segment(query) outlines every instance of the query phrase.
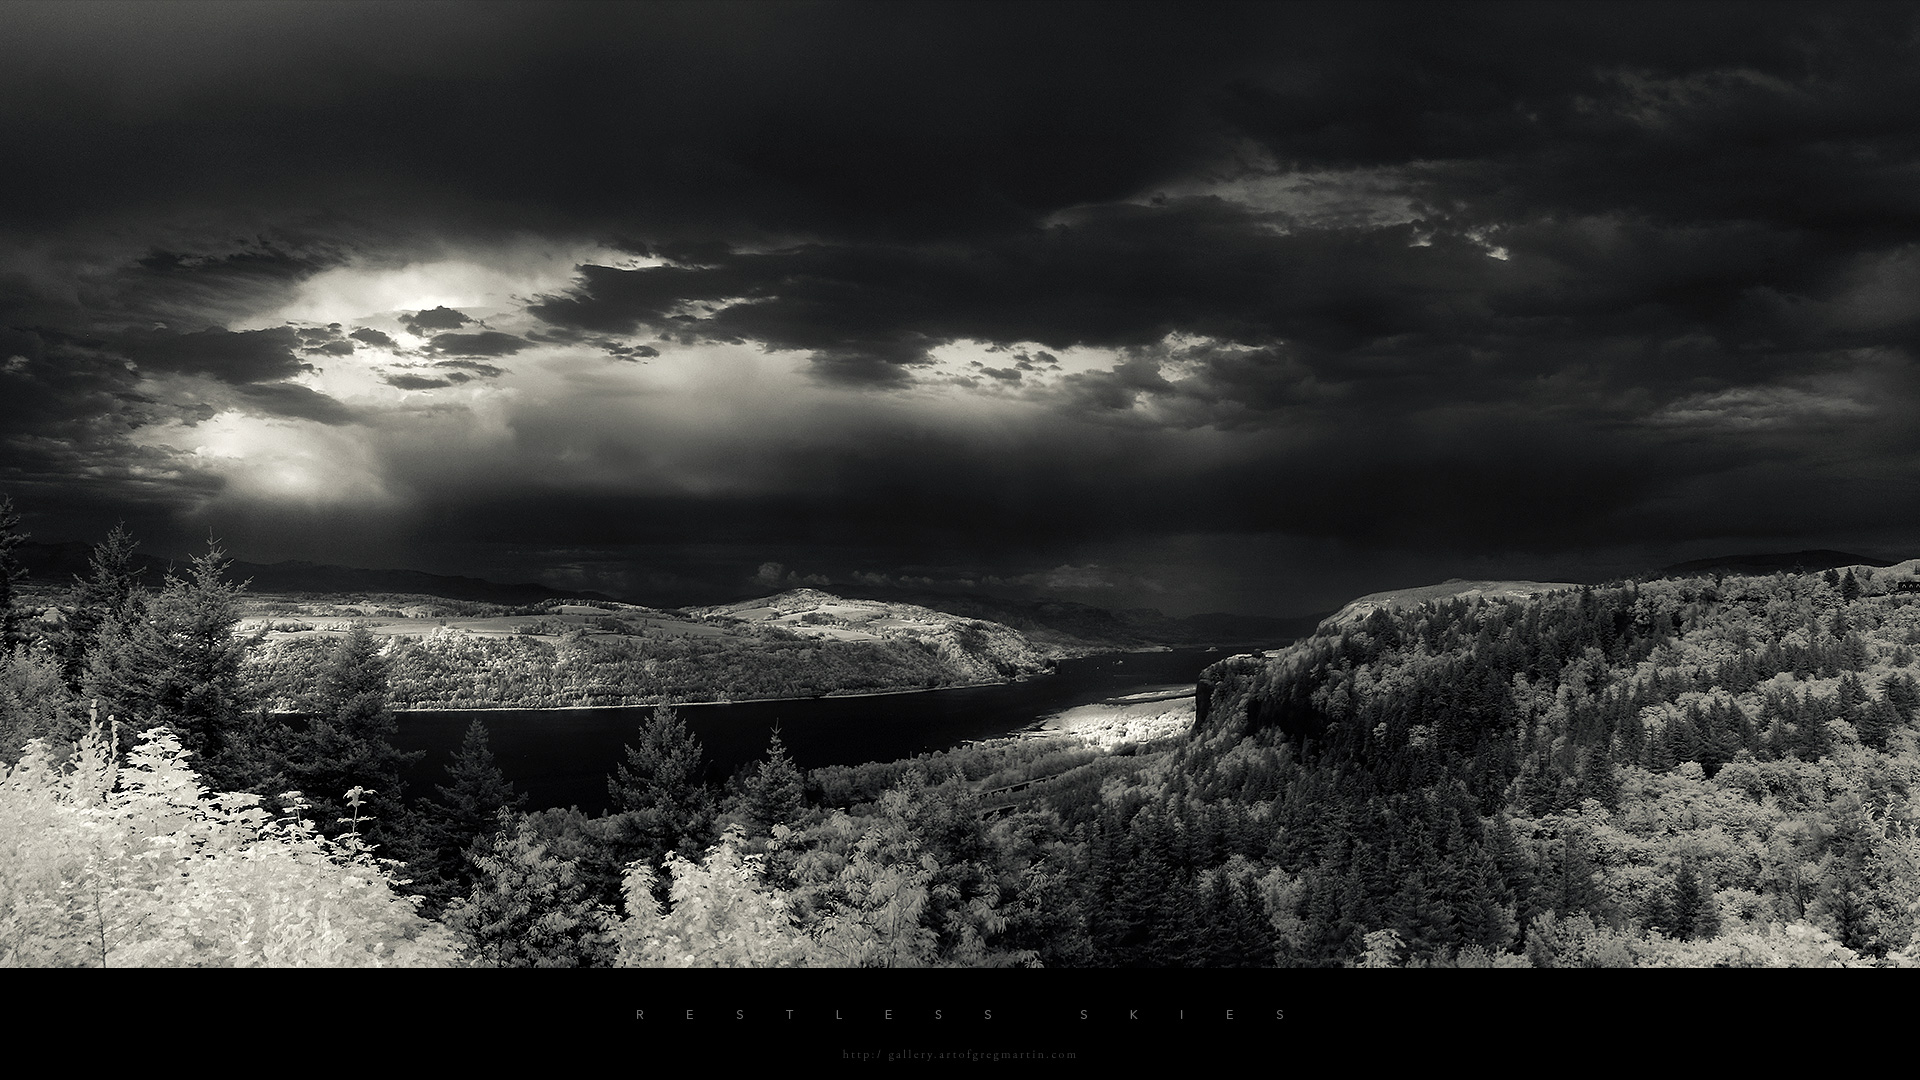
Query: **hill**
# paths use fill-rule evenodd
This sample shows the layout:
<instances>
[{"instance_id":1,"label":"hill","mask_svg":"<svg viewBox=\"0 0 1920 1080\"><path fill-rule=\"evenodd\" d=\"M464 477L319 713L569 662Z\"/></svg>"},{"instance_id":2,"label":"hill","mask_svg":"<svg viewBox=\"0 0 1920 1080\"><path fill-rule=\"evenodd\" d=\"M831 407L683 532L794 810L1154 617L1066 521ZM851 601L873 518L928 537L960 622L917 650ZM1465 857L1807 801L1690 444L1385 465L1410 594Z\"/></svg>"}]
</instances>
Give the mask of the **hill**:
<instances>
[{"instance_id":1,"label":"hill","mask_svg":"<svg viewBox=\"0 0 1920 1080\"><path fill-rule=\"evenodd\" d=\"M251 593L321 596L367 596L393 594L515 606L565 599L606 601L614 599L599 593L563 590L536 583L500 583L473 577L440 575L410 570L372 570L296 561L262 564L235 560L228 571L231 578L248 582ZM16 548L16 558L29 573L28 586L66 590L76 576L86 576L93 545L78 542L42 543L28 541ZM186 560L171 560L148 554L136 554L134 560L149 587L157 587L171 568L184 567Z\"/></svg>"},{"instance_id":2,"label":"hill","mask_svg":"<svg viewBox=\"0 0 1920 1080\"><path fill-rule=\"evenodd\" d=\"M656 704L895 692L1003 681L1044 673L1053 656L1008 627L900 605L883 605L803 591L705 609L666 611L604 601L592 604L551 602L529 608L460 611L454 602L380 595L356 604L275 596L254 598L241 629L259 636L248 658L255 677L280 709L297 709L313 692L322 662L350 627L364 627L380 638L392 672L390 703L403 708L526 708Z\"/></svg>"},{"instance_id":3,"label":"hill","mask_svg":"<svg viewBox=\"0 0 1920 1080\"><path fill-rule=\"evenodd\" d=\"M1201 676L1195 730L1178 757L1191 814L1260 813L1270 842L1262 866L1284 963L1378 966L1510 963L1537 966L1908 966L1920 960L1920 788L1920 595L1898 587L1920 576L1920 559L1890 566L1851 565L1854 589L1828 572L1672 579L1573 590L1459 589L1460 583L1401 592L1358 619L1337 617L1288 649L1228 659Z\"/></svg>"},{"instance_id":4,"label":"hill","mask_svg":"<svg viewBox=\"0 0 1920 1080\"><path fill-rule=\"evenodd\" d=\"M1163 646L1201 646L1276 647L1311 631L1325 616L1321 614L1285 618L1216 613L1173 618L1153 609L1112 610L1074 602L1050 599L1013 599L916 591L882 587L847 587L847 596L918 606L969 618L999 623L1018 630L1032 640L1075 655Z\"/></svg>"},{"instance_id":5,"label":"hill","mask_svg":"<svg viewBox=\"0 0 1920 1080\"><path fill-rule=\"evenodd\" d=\"M1350 602L1320 625L1345 626L1363 621L1377 609L1398 610L1418 607L1427 603L1450 599L1529 599L1553 592L1582 588L1578 583L1505 580L1478 580L1451 579L1440 584L1384 591L1365 595Z\"/></svg>"},{"instance_id":6,"label":"hill","mask_svg":"<svg viewBox=\"0 0 1920 1080\"><path fill-rule=\"evenodd\" d=\"M718 606L685 609L686 616L709 623L735 623L779 629L800 637L833 642L869 642L908 641L934 651L948 666L971 673L974 681L987 682L1042 673L1062 652L1038 646L1017 630L992 621L968 618L916 605L847 598L808 588Z\"/></svg>"},{"instance_id":7,"label":"hill","mask_svg":"<svg viewBox=\"0 0 1920 1080\"><path fill-rule=\"evenodd\" d=\"M1782 572L1799 574L1853 566L1882 567L1893 565L1891 561L1826 549L1815 549L1788 553L1727 555L1682 562L1657 570L1654 577L1683 577L1719 573L1752 575Z\"/></svg>"}]
</instances>

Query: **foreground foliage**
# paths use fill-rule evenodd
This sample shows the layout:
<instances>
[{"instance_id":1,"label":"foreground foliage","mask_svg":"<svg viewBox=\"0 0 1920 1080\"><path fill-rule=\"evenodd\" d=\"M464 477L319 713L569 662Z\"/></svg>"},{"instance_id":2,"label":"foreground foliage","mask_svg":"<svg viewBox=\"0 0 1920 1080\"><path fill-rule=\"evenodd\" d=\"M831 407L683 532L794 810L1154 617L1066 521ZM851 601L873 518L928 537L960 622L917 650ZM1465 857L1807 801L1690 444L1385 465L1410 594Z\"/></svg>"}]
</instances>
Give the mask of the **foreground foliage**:
<instances>
[{"instance_id":1,"label":"foreground foliage","mask_svg":"<svg viewBox=\"0 0 1920 1080\"><path fill-rule=\"evenodd\" d=\"M29 742L21 761L0 776L0 966L446 966L460 962L459 946L445 928L421 918L397 892L389 870L358 845L329 842L299 818L271 818L249 795L209 794L188 766L177 738L164 728L145 732L119 764L113 743L96 725L63 764L55 764L45 741Z\"/></svg>"}]
</instances>

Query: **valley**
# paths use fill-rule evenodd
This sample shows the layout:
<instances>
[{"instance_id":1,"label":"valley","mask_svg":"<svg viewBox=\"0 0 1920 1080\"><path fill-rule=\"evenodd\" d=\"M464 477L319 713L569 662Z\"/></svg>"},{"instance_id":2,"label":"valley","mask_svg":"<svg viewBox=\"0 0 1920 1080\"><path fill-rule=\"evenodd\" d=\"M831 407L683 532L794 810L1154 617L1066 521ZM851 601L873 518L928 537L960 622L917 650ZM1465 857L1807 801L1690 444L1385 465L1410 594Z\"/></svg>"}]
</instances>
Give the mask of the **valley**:
<instances>
[{"instance_id":1,"label":"valley","mask_svg":"<svg viewBox=\"0 0 1920 1080\"><path fill-rule=\"evenodd\" d=\"M0 667L0 746L13 762L0 812L62 815L85 762L111 760L90 714L147 726L129 760L140 776L169 776L185 807L127 821L225 821L209 790L278 816L279 826L222 824L308 867L363 867L366 843L405 866L419 911L368 934L367 945L426 964L602 966L669 962L650 934L671 925L706 963L811 966L1318 967L1905 966L1919 962L1920 559L1804 572L1674 574L1600 585L1528 580L1456 580L1359 596L1297 640L1241 652L1169 648L1095 654L969 615L809 588L672 611L574 595L515 604L404 593L252 593L211 550L157 591L138 587L110 543L78 589L20 588L16 623L32 641ZM729 903L770 929L754 944L707 934L629 876L732 883ZM47 925L0 945L62 954L64 932ZM511 911L575 927L541 944ZM1147 625L1071 610L1076 625ZM152 905L161 894L134 885L115 902ZM514 867L545 866L542 886ZM499 926L473 921L499 903Z\"/></svg>"}]
</instances>

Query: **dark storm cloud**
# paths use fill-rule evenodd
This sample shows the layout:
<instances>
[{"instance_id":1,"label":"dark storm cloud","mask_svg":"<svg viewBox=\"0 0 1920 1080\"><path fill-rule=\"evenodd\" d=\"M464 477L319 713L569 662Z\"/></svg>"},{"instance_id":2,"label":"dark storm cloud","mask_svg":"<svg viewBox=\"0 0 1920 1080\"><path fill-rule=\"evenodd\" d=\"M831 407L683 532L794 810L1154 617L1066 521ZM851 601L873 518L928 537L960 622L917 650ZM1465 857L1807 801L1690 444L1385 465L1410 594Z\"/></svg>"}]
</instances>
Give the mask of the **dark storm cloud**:
<instances>
[{"instance_id":1,"label":"dark storm cloud","mask_svg":"<svg viewBox=\"0 0 1920 1080\"><path fill-rule=\"evenodd\" d=\"M660 353L657 348L647 345L631 345L610 341L603 341L600 346L610 355L618 359L638 362L646 359L658 357Z\"/></svg>"},{"instance_id":2,"label":"dark storm cloud","mask_svg":"<svg viewBox=\"0 0 1920 1080\"><path fill-rule=\"evenodd\" d=\"M257 247L223 254L196 254L172 251L155 250L134 262L138 269L159 279L180 282L193 282L229 288L234 284L262 282L281 283L299 280L328 265L330 260L318 257L297 255L270 244L263 244Z\"/></svg>"},{"instance_id":3,"label":"dark storm cloud","mask_svg":"<svg viewBox=\"0 0 1920 1080\"><path fill-rule=\"evenodd\" d=\"M1221 386L1267 395L1262 380L1297 382L1302 364L1319 378L1362 384L1394 383L1428 394L1455 377L1534 379L1547 359L1610 337L1654 345L1706 334L1696 368L1675 368L1669 356L1615 372L1622 380L1690 380L1703 374L1754 379L1778 364L1782 344L1805 348L1808 328L1789 325L1786 309L1759 293L1765 263L1800 266L1806 243L1754 227L1703 228L1679 235L1630 223L1598 222L1518 227L1500 237L1510 257L1493 259L1483 243L1417 223L1377 229L1280 232L1261 228L1266 215L1211 199L1189 199L1154 208L1121 207L1083 215L1072 224L982 243L967 251L818 246L735 256L705 269L583 267L575 290L532 307L541 317L575 329L633 333L645 327L677 335L806 351L838 377L896 381L937 346L961 339L1143 349L1175 331L1287 351L1294 360L1277 366L1241 358ZM1872 340L1852 334L1848 347Z\"/></svg>"},{"instance_id":4,"label":"dark storm cloud","mask_svg":"<svg viewBox=\"0 0 1920 1080\"><path fill-rule=\"evenodd\" d=\"M196 402L138 400L138 371L215 380L248 408L342 424L347 407L283 380L391 337L375 329L221 330L329 266L423 263L503 235L603 242L647 262L581 266L573 285L529 303L541 329L435 306L402 319L441 364L384 378L419 390L503 373L487 362L542 344L587 347L618 361L661 356L644 342L735 343L797 354L826 388L885 403L957 376L935 353L963 339L1002 351L937 390L1030 408L1044 420L931 435L854 422L835 440L785 435L791 469L743 495L610 496L555 469L518 495L507 475L442 494L430 513L557 549L577 534L681 544L704 536L979 550L1018 544L1053 568L1096 538L1191 532L1282 534L1377 548L1570 550L1583 545L1916 529L1920 327L1920 80L1914 7L1887 5L1069 5L827 5L115 7L112 20L28 7L0 49L0 141L30 165L0 174L0 226L15 260L0 267L0 363L26 406L0 405L7 432L50 471L75 466L50 447L111 444L115 432L190 413Z\"/></svg>"},{"instance_id":5,"label":"dark storm cloud","mask_svg":"<svg viewBox=\"0 0 1920 1080\"><path fill-rule=\"evenodd\" d=\"M31 10L0 55L0 134L10 146L35 148L39 169L9 171L0 214L52 224L128 208L198 204L283 208L351 184L364 210L515 227L533 219L568 221L686 259L736 236L817 232L945 236L1023 221L1033 210L1119 196L1174 169L1212 134L1196 128L1195 95L1251 64L1266 47L1248 29L1281 29L1257 9L1226 8L1203 20L1173 8L1062 4L985 13L962 6L645 5L384 5L353 14L325 7L188 8L173 14L121 7L107 20ZM351 154L314 154L314 146L351 145ZM500 147L553 147L555 152L502 153Z\"/></svg>"},{"instance_id":6,"label":"dark storm cloud","mask_svg":"<svg viewBox=\"0 0 1920 1080\"><path fill-rule=\"evenodd\" d=\"M1669 221L1768 221L1791 227L1910 229L1920 204L1900 177L1914 148L1911 113L1902 104L1920 84L1912 59L1914 11L1895 5L1748 5L1737 19L1721 4L1668 4L1649 7L1582 5L1435 5L1369 8L1329 30L1330 51L1231 81L1220 98L1222 115L1282 161L1317 167L1422 165L1433 210L1484 221L1625 211Z\"/></svg>"},{"instance_id":7,"label":"dark storm cloud","mask_svg":"<svg viewBox=\"0 0 1920 1080\"><path fill-rule=\"evenodd\" d=\"M429 342L429 350L439 354L468 357L491 357L508 356L530 347L530 343L524 339L510 334L494 331L482 331L473 333L445 333L434 335Z\"/></svg>"},{"instance_id":8,"label":"dark storm cloud","mask_svg":"<svg viewBox=\"0 0 1920 1080\"><path fill-rule=\"evenodd\" d=\"M275 416L311 420L330 425L348 424L357 418L356 412L336 399L298 384L275 383L238 387L238 394L256 411Z\"/></svg>"},{"instance_id":9,"label":"dark storm cloud","mask_svg":"<svg viewBox=\"0 0 1920 1080\"><path fill-rule=\"evenodd\" d=\"M402 389L413 390L440 388L470 382L476 379L491 379L506 374L506 370L497 366L470 359L437 360L426 367L415 365L413 371L394 371L382 376L384 382Z\"/></svg>"},{"instance_id":10,"label":"dark storm cloud","mask_svg":"<svg viewBox=\"0 0 1920 1080\"><path fill-rule=\"evenodd\" d=\"M230 384L270 382L296 375L309 368L294 353L302 345L295 329L285 327L250 331L233 331L215 327L190 333L176 333L155 331L127 333L116 343L126 356L145 369L185 374L205 374Z\"/></svg>"},{"instance_id":11,"label":"dark storm cloud","mask_svg":"<svg viewBox=\"0 0 1920 1080\"><path fill-rule=\"evenodd\" d=\"M894 382L927 359L928 350L961 338L992 342L1038 341L1052 347L1146 345L1179 328L1200 333L1273 335L1296 327L1287 312L1314 299L1282 293L1289 276L1311 284L1325 275L1295 248L1307 245L1336 246L1342 241L1279 237L1257 231L1260 216L1209 200L1193 200L1174 211L1116 208L1069 226L984 238L968 248L813 244L779 251L728 255L711 266L626 269L585 265L573 291L535 304L530 310L554 324L577 330L632 334L644 327L685 338L753 342L812 353L825 372L839 378ZM1357 238L1345 246L1388 248L1392 242ZM1362 315L1361 297L1343 297L1356 315ZM1320 332L1320 324L1307 320L1302 328Z\"/></svg>"},{"instance_id":12,"label":"dark storm cloud","mask_svg":"<svg viewBox=\"0 0 1920 1080\"><path fill-rule=\"evenodd\" d=\"M335 323L325 327L297 328L296 332L302 344L302 351L310 355L314 354L343 357L352 355L355 350L354 343L341 333L341 324Z\"/></svg>"},{"instance_id":13,"label":"dark storm cloud","mask_svg":"<svg viewBox=\"0 0 1920 1080\"><path fill-rule=\"evenodd\" d=\"M402 321L409 331L417 335L424 336L431 330L454 330L476 321L460 312L441 305L433 309L421 311L402 317Z\"/></svg>"},{"instance_id":14,"label":"dark storm cloud","mask_svg":"<svg viewBox=\"0 0 1920 1080\"><path fill-rule=\"evenodd\" d=\"M197 422L212 414L202 403L169 402L137 391L138 378L121 359L97 352L99 343L46 331L0 330L0 438L0 486L21 505L29 523L46 522L60 535L69 535L74 520L125 520L149 523L184 511L219 487L217 482L179 467L167 452L138 444L133 437L140 429L170 421Z\"/></svg>"},{"instance_id":15,"label":"dark storm cloud","mask_svg":"<svg viewBox=\"0 0 1920 1080\"><path fill-rule=\"evenodd\" d=\"M88 273L73 285L78 302L104 322L117 321L128 326L143 321L180 326L227 324L252 309L289 295L302 281L340 261L340 255L328 242L289 237L274 239L258 237L202 238L200 253L156 249L107 271Z\"/></svg>"},{"instance_id":16,"label":"dark storm cloud","mask_svg":"<svg viewBox=\"0 0 1920 1080\"><path fill-rule=\"evenodd\" d=\"M3 181L42 222L200 198L283 208L296 192L381 191L380 211L462 217L456 206L518 207L505 227L557 217L694 265L746 237L962 238L1024 226L1051 210L1117 199L1226 161L1242 136L1305 168L1439 164L1433 207L1446 213L1589 212L1623 206L1771 218L1793 202L1802 218L1877 221L1889 201L1913 210L1898 171L1914 74L1904 52L1912 13L1898 6L1750 6L1737 18L1721 5L1585 6L1289 4L1210 7L1060 4L1018 10L920 5L895 12L868 6L543 5L426 6L384 5L349 18L322 5L166 15L122 8L108 21L33 12L0 58L10 92L0 122L8 145L45 151ZM566 153L501 154L499 146L592 147L593 168ZM1868 174L1839 200L1822 199L1845 166ZM1876 162L1851 157L1852 144L1895 153ZM342 142L355 153L316 157L310 147ZM336 63L345 48L364 62Z\"/></svg>"},{"instance_id":17,"label":"dark storm cloud","mask_svg":"<svg viewBox=\"0 0 1920 1080\"><path fill-rule=\"evenodd\" d=\"M305 369L293 351L302 338L293 327L238 333L215 328L193 333L139 332L100 338L44 330L0 330L0 430L6 464L0 476L19 499L35 501L38 513L93 508L86 513L109 514L118 506L118 516L150 523L187 510L220 489L221 484L170 450L141 441L142 430L168 424L198 425L226 407L255 415L345 424L356 416L345 404L312 389L278 380ZM178 381L172 390L154 388L150 375Z\"/></svg>"},{"instance_id":18,"label":"dark storm cloud","mask_svg":"<svg viewBox=\"0 0 1920 1080\"><path fill-rule=\"evenodd\" d=\"M456 369L470 374L457 377L463 378L475 376L488 378L497 377L505 373L505 369L478 361L462 359L436 361L433 366L436 370Z\"/></svg>"}]
</instances>

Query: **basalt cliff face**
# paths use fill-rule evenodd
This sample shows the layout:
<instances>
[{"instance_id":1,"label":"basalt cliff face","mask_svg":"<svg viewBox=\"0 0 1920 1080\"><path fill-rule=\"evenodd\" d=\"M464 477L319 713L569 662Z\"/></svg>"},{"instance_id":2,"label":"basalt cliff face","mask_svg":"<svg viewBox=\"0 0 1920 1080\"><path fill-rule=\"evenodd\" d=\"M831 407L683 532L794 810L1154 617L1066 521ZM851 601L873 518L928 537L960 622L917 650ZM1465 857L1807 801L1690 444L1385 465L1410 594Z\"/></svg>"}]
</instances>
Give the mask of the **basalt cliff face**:
<instances>
[{"instance_id":1,"label":"basalt cliff face","mask_svg":"<svg viewBox=\"0 0 1920 1080\"><path fill-rule=\"evenodd\" d=\"M1544 583L1455 583L1426 597L1370 598L1285 649L1224 659L1200 675L1196 724L1177 757L1186 797L1244 806L1275 869L1270 913L1290 962L1313 963L1530 964L1534 966L1840 966L1920 963L1920 863L1912 843L1920 819L1920 561L1884 566L1854 564L1812 573L1712 574L1573 588L1539 588Z\"/></svg>"},{"instance_id":2,"label":"basalt cliff face","mask_svg":"<svg viewBox=\"0 0 1920 1080\"><path fill-rule=\"evenodd\" d=\"M1688 694L1711 698L1752 725L1764 725L1762 701L1770 694L1844 698L1856 710L1883 699L1885 679L1904 676L1912 646L1920 645L1920 559L1890 564L1861 563L1816 573L1716 574L1597 587L1544 581L1456 581L1359 597L1322 622L1315 633L1281 649L1233 656L1206 669L1198 679L1196 736L1227 743L1274 728L1295 741L1326 735L1331 727L1390 714L1437 715L1452 729L1509 737L1531 713L1554 712L1552 694L1573 695L1559 704L1556 719L1585 703L1641 713L1654 704L1706 708ZM1444 701L1409 700L1415 689L1445 688ZM1347 731L1345 739L1364 752L1372 741ZM1847 675L1866 690L1838 689Z\"/></svg>"},{"instance_id":3,"label":"basalt cliff face","mask_svg":"<svg viewBox=\"0 0 1920 1080\"><path fill-rule=\"evenodd\" d=\"M1236 739L1274 726L1293 739L1322 733L1326 720L1312 702L1315 668L1326 663L1326 642L1365 627L1377 612L1390 616L1450 602L1472 604L1487 601L1513 603L1537 600L1541 597L1583 587L1575 583L1510 580L1450 580L1439 584L1372 593L1353 600L1320 622L1314 633L1284 648L1230 657L1204 671L1196 686L1197 732L1215 739Z\"/></svg>"}]
</instances>

